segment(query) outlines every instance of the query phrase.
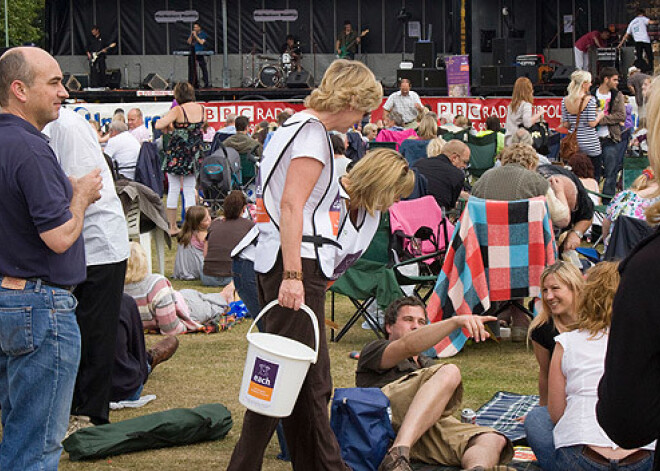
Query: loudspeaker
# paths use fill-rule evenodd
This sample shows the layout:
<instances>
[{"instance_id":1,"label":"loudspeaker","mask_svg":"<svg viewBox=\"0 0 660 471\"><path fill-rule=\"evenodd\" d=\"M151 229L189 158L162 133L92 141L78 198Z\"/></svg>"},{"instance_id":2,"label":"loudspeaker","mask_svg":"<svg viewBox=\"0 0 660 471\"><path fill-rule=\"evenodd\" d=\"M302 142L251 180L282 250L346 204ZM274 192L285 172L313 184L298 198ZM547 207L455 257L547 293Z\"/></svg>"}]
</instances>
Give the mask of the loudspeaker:
<instances>
[{"instance_id":1,"label":"loudspeaker","mask_svg":"<svg viewBox=\"0 0 660 471\"><path fill-rule=\"evenodd\" d=\"M414 45L414 68L430 68L435 66L435 44L431 41L417 41Z\"/></svg>"},{"instance_id":2,"label":"loudspeaker","mask_svg":"<svg viewBox=\"0 0 660 471\"><path fill-rule=\"evenodd\" d=\"M539 80L538 66L516 66L516 78L523 77L527 77L533 84L537 84Z\"/></svg>"},{"instance_id":3,"label":"loudspeaker","mask_svg":"<svg viewBox=\"0 0 660 471\"><path fill-rule=\"evenodd\" d=\"M397 86L399 85L402 79L409 79L412 88L418 88L423 86L423 69L417 68L411 69L397 69Z\"/></svg>"},{"instance_id":4,"label":"loudspeaker","mask_svg":"<svg viewBox=\"0 0 660 471\"><path fill-rule=\"evenodd\" d=\"M81 85L82 89L89 88L89 74L75 74L74 76L78 81Z\"/></svg>"},{"instance_id":5,"label":"loudspeaker","mask_svg":"<svg viewBox=\"0 0 660 471\"><path fill-rule=\"evenodd\" d=\"M428 69L423 71L423 79L424 87L431 88L447 88L446 73L446 69Z\"/></svg>"},{"instance_id":6,"label":"loudspeaker","mask_svg":"<svg viewBox=\"0 0 660 471\"><path fill-rule=\"evenodd\" d=\"M510 38L496 38L492 40L493 61L494 65L510 65L516 62L516 56L526 54L526 42L524 39Z\"/></svg>"},{"instance_id":7,"label":"loudspeaker","mask_svg":"<svg viewBox=\"0 0 660 471\"><path fill-rule=\"evenodd\" d=\"M517 66L499 66L498 69L498 86L509 86L513 87L514 84L517 78Z\"/></svg>"},{"instance_id":8,"label":"loudspeaker","mask_svg":"<svg viewBox=\"0 0 660 471\"><path fill-rule=\"evenodd\" d=\"M63 75L62 83L68 91L79 91L83 88L81 84L74 75L67 73Z\"/></svg>"},{"instance_id":9,"label":"loudspeaker","mask_svg":"<svg viewBox=\"0 0 660 471\"><path fill-rule=\"evenodd\" d=\"M146 76L144 80L141 84L141 88L146 89L150 89L155 91L159 91L166 90L168 86L167 81L155 73L151 73Z\"/></svg>"},{"instance_id":10,"label":"loudspeaker","mask_svg":"<svg viewBox=\"0 0 660 471\"><path fill-rule=\"evenodd\" d=\"M121 69L106 69L106 86L111 89L119 89L121 86Z\"/></svg>"},{"instance_id":11,"label":"loudspeaker","mask_svg":"<svg viewBox=\"0 0 660 471\"><path fill-rule=\"evenodd\" d=\"M492 66L481 66L480 73L480 80L481 86L497 86L499 82L498 81L498 67Z\"/></svg>"},{"instance_id":12,"label":"loudspeaker","mask_svg":"<svg viewBox=\"0 0 660 471\"><path fill-rule=\"evenodd\" d=\"M577 68L570 66L558 66L552 76L551 81L553 83L569 83L571 79L571 75Z\"/></svg>"},{"instance_id":13,"label":"loudspeaker","mask_svg":"<svg viewBox=\"0 0 660 471\"><path fill-rule=\"evenodd\" d=\"M313 78L309 72L305 70L301 70L300 72L295 71L291 73L288 77L286 81L286 88L313 88Z\"/></svg>"}]
</instances>

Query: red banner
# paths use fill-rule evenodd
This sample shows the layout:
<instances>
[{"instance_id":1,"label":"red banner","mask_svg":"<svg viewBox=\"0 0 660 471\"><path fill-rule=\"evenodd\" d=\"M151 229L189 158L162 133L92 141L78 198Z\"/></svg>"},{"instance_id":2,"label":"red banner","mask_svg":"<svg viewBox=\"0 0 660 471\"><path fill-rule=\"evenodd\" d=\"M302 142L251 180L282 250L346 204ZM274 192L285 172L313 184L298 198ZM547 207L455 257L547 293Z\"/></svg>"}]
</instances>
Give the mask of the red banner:
<instances>
[{"instance_id":1,"label":"red banner","mask_svg":"<svg viewBox=\"0 0 660 471\"><path fill-rule=\"evenodd\" d=\"M422 102L431 106L438 116L449 111L455 116L460 114L466 116L477 130L485 129L485 121L489 116L494 115L498 117L503 125L506 120L507 108L510 102L511 98L460 98L438 97L423 97ZM210 125L217 129L223 127L228 113L250 117L251 123L256 124L262 121L276 121L277 115L286 108L292 108L297 111L304 109L304 105L300 103L292 103L280 101L234 101L230 102L214 102L206 103L208 121ZM534 114L540 109L545 110L545 119L552 129L558 127L560 123L561 113L561 98L536 98L534 104ZM383 116L382 104L372 115L371 121L375 122Z\"/></svg>"}]
</instances>

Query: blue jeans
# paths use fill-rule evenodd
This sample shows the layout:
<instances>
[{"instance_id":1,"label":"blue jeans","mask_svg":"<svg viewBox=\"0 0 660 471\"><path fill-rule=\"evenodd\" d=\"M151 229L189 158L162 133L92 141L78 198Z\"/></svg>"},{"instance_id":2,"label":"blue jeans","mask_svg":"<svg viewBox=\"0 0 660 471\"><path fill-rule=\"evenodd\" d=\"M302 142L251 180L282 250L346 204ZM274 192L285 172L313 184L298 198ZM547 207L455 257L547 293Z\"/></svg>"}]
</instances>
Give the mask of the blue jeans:
<instances>
[{"instance_id":1,"label":"blue jeans","mask_svg":"<svg viewBox=\"0 0 660 471\"><path fill-rule=\"evenodd\" d=\"M613 471L617 470L634 471L651 471L653 468L654 452L647 457L635 463L627 465L619 465L617 460L611 460L609 465L598 463L583 455L584 445L565 447L557 449L555 457L557 469L568 470L593 471Z\"/></svg>"},{"instance_id":2,"label":"blue jeans","mask_svg":"<svg viewBox=\"0 0 660 471\"><path fill-rule=\"evenodd\" d=\"M620 167L619 156L619 146L614 142L609 139L602 140L602 152L601 157L604 168L604 178L603 193L607 195L614 195L616 192L616 182Z\"/></svg>"},{"instance_id":3,"label":"blue jeans","mask_svg":"<svg viewBox=\"0 0 660 471\"><path fill-rule=\"evenodd\" d=\"M553 430L555 425L552 421L550 417L546 406L536 406L526 416L524 425L528 443L534 452L539 464L544 471L551 471L562 468L555 468L555 452Z\"/></svg>"},{"instance_id":4,"label":"blue jeans","mask_svg":"<svg viewBox=\"0 0 660 471\"><path fill-rule=\"evenodd\" d=\"M259 303L256 280L256 275L254 271L254 262L236 257L232 263L232 273L235 288L246 307L251 318L255 318L259 313L261 308Z\"/></svg>"},{"instance_id":5,"label":"blue jeans","mask_svg":"<svg viewBox=\"0 0 660 471\"><path fill-rule=\"evenodd\" d=\"M232 282L232 277L218 277L206 275L202 272L200 274L200 280L203 286L214 287L225 286Z\"/></svg>"},{"instance_id":6,"label":"blue jeans","mask_svg":"<svg viewBox=\"0 0 660 471\"><path fill-rule=\"evenodd\" d=\"M62 448L61 443L66 433L81 350L80 334L75 314L77 301L69 291L28 281L24 289L13 290L0 288L0 404L2 415L3 437L0 446L0 469L29 471L36 470L57 470Z\"/></svg>"}]
</instances>

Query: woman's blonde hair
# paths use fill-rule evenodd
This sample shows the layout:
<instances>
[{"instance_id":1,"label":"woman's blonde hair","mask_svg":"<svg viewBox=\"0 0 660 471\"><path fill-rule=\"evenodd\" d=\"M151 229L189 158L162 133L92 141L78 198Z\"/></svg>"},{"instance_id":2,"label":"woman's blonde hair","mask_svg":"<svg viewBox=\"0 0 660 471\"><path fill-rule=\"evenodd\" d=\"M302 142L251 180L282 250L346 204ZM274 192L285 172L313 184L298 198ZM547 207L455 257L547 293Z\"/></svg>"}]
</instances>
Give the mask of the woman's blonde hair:
<instances>
[{"instance_id":1,"label":"woman's blonde hair","mask_svg":"<svg viewBox=\"0 0 660 471\"><path fill-rule=\"evenodd\" d=\"M362 134L366 137L371 131L378 131L378 126L374 123L369 123L365 125L362 130Z\"/></svg>"},{"instance_id":2,"label":"woman's blonde hair","mask_svg":"<svg viewBox=\"0 0 660 471\"><path fill-rule=\"evenodd\" d=\"M571 81L567 88L568 93L567 100L574 102L582 98L582 85L586 82L592 82L592 76L589 72L581 70L575 70L571 75Z\"/></svg>"},{"instance_id":3,"label":"woman's blonde hair","mask_svg":"<svg viewBox=\"0 0 660 471\"><path fill-rule=\"evenodd\" d=\"M436 157L442 154L443 149L446 143L444 139L440 137L436 137L429 142L427 146L427 157Z\"/></svg>"},{"instance_id":4,"label":"woman's blonde hair","mask_svg":"<svg viewBox=\"0 0 660 471\"><path fill-rule=\"evenodd\" d=\"M365 112L369 112L378 108L382 102L383 92L382 86L376 79L372 71L361 62L338 59L331 64L326 71L320 85L305 99L305 106L316 111L337 112L347 109Z\"/></svg>"},{"instance_id":5,"label":"woman's blonde hair","mask_svg":"<svg viewBox=\"0 0 660 471\"><path fill-rule=\"evenodd\" d=\"M437 135L437 123L435 115L431 115L430 113L423 116L421 120L417 129L417 133L419 138L423 140L429 140L435 138Z\"/></svg>"},{"instance_id":6,"label":"woman's blonde hair","mask_svg":"<svg viewBox=\"0 0 660 471\"><path fill-rule=\"evenodd\" d=\"M578 301L584 285L584 280L578 268L569 262L559 261L545 268L541 275L540 282L542 289L545 281L549 275L553 275L559 283L567 286L573 295L573 301L572 312L576 314ZM530 324L528 332L530 336L533 330L538 327L547 323L551 318L551 311L545 298L542 296L542 307L540 311ZM561 324L558 319L553 319L555 325L564 328Z\"/></svg>"},{"instance_id":7,"label":"woman's blonde hair","mask_svg":"<svg viewBox=\"0 0 660 471\"><path fill-rule=\"evenodd\" d=\"M150 274L149 272L147 256L145 251L139 243L135 242L130 242L130 255L127 262L125 277L125 284L136 283L142 281L146 276Z\"/></svg>"},{"instance_id":8,"label":"woman's blonde hair","mask_svg":"<svg viewBox=\"0 0 660 471\"><path fill-rule=\"evenodd\" d=\"M660 174L660 82L657 77L653 80L647 95L646 114L647 125L648 155L650 166L652 167L655 180L659 183L658 178ZM646 219L649 224L654 225L660 223L660 201L651 206L646 211Z\"/></svg>"},{"instance_id":9,"label":"woman's blonde hair","mask_svg":"<svg viewBox=\"0 0 660 471\"><path fill-rule=\"evenodd\" d=\"M500 157L502 166L513 163L519 164L525 168L530 170L534 170L538 167L539 159L535 149L529 145L520 143L516 143L504 148L501 152Z\"/></svg>"},{"instance_id":10,"label":"woman's blonde hair","mask_svg":"<svg viewBox=\"0 0 660 471\"><path fill-rule=\"evenodd\" d=\"M612 305L620 280L618 268L618 262L601 262L588 270L587 275L578 304L576 322L568 326L568 330L587 330L593 337L610 326L612 317Z\"/></svg>"},{"instance_id":11,"label":"woman's blonde hair","mask_svg":"<svg viewBox=\"0 0 660 471\"><path fill-rule=\"evenodd\" d=\"M646 189L654 180L654 174L651 167L647 167L647 169L634 180L630 187L631 190L636 191L640 191Z\"/></svg>"},{"instance_id":12,"label":"woman's blonde hair","mask_svg":"<svg viewBox=\"0 0 660 471\"><path fill-rule=\"evenodd\" d=\"M344 179L345 188L350 196L352 208L363 207L373 216L375 210L385 211L394 203L402 197L406 197L412 193L415 181L414 172L409 169L408 162L395 150L383 148L378 148L369 152L352 168Z\"/></svg>"},{"instance_id":13,"label":"woman's blonde hair","mask_svg":"<svg viewBox=\"0 0 660 471\"><path fill-rule=\"evenodd\" d=\"M510 107L512 112L516 112L523 101L524 102L528 102L533 105L534 100L533 91L534 93L532 82L526 77L519 77L515 82L511 100Z\"/></svg>"},{"instance_id":14,"label":"woman's blonde hair","mask_svg":"<svg viewBox=\"0 0 660 471\"><path fill-rule=\"evenodd\" d=\"M208 209L203 206L191 206L186 211L183 225L178 236L178 242L186 248L191 242L193 233L199 229L201 223L205 218L208 213Z\"/></svg>"}]
</instances>

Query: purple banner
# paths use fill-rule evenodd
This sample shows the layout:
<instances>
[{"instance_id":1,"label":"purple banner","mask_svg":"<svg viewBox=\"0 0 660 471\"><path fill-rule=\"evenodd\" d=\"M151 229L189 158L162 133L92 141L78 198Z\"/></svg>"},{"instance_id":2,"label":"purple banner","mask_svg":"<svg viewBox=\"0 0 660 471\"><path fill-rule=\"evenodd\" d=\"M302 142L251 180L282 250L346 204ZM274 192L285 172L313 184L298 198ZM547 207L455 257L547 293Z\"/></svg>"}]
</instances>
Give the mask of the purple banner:
<instances>
[{"instance_id":1,"label":"purple banner","mask_svg":"<svg viewBox=\"0 0 660 471\"><path fill-rule=\"evenodd\" d=\"M458 55L456 56L450 56L445 59L446 67L448 94L451 97L466 97L470 95L470 69L468 55Z\"/></svg>"}]
</instances>

